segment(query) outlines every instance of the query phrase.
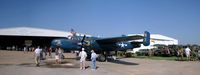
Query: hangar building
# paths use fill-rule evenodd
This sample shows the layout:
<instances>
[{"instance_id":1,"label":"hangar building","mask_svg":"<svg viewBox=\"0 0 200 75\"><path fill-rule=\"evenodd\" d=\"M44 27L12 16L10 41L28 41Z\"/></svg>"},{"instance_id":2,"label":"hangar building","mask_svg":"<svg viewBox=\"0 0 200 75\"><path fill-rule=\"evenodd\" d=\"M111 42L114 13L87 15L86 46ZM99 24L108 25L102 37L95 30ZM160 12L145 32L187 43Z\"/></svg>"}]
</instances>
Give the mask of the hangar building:
<instances>
[{"instance_id":1,"label":"hangar building","mask_svg":"<svg viewBox=\"0 0 200 75\"><path fill-rule=\"evenodd\" d=\"M17 50L22 50L24 46L29 47L35 47L39 46L44 47L49 47L51 43L52 40L56 38L60 38L67 37L69 35L71 35L71 33L63 31L54 30L48 29L37 28L27 27L15 27L13 28L4 28L0 29L0 49Z\"/></svg>"}]
</instances>

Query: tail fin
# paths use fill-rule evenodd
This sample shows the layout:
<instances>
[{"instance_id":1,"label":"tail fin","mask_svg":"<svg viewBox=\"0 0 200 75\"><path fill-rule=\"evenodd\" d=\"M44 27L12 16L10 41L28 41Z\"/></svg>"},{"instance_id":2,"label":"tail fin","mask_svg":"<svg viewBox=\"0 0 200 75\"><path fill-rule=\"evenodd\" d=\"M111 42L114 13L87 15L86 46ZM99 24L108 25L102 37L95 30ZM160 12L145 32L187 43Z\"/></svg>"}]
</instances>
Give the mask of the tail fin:
<instances>
[{"instance_id":1,"label":"tail fin","mask_svg":"<svg viewBox=\"0 0 200 75\"><path fill-rule=\"evenodd\" d=\"M143 45L146 46L150 45L150 33L147 31L144 32Z\"/></svg>"}]
</instances>

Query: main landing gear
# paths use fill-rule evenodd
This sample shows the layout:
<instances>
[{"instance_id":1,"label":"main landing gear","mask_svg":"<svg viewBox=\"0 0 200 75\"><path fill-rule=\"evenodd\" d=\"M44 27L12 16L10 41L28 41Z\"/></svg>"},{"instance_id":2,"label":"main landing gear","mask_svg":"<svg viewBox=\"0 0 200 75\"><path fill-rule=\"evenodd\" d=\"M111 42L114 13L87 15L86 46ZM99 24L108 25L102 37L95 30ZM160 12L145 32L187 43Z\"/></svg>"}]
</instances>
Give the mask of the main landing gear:
<instances>
[{"instance_id":1,"label":"main landing gear","mask_svg":"<svg viewBox=\"0 0 200 75\"><path fill-rule=\"evenodd\" d=\"M98 57L98 60L101 62L105 62L106 60L106 56L104 54L100 54Z\"/></svg>"}]
</instances>

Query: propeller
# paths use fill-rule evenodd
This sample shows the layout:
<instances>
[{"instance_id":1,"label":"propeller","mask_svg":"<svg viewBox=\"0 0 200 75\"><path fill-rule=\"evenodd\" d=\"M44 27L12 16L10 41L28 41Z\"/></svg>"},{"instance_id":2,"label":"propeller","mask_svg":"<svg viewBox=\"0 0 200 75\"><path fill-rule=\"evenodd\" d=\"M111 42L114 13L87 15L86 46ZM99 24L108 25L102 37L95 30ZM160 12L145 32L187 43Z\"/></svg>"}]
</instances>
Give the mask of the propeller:
<instances>
[{"instance_id":1,"label":"propeller","mask_svg":"<svg viewBox=\"0 0 200 75\"><path fill-rule=\"evenodd\" d=\"M83 48L85 39L86 37L86 35L84 35L81 41L81 48Z\"/></svg>"}]
</instances>

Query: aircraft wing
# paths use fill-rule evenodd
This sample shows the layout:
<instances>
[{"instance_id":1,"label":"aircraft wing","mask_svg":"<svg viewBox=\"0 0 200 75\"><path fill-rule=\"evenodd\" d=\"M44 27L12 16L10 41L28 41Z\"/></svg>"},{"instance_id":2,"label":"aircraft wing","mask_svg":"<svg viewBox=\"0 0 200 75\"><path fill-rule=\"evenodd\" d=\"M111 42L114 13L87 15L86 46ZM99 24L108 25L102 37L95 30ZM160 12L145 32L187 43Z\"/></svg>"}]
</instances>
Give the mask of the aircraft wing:
<instances>
[{"instance_id":1,"label":"aircraft wing","mask_svg":"<svg viewBox=\"0 0 200 75\"><path fill-rule=\"evenodd\" d=\"M135 35L131 36L125 36L119 37L107 38L99 39L95 41L101 44L109 44L119 42L126 41L137 40L142 39L145 37L141 35Z\"/></svg>"}]
</instances>

